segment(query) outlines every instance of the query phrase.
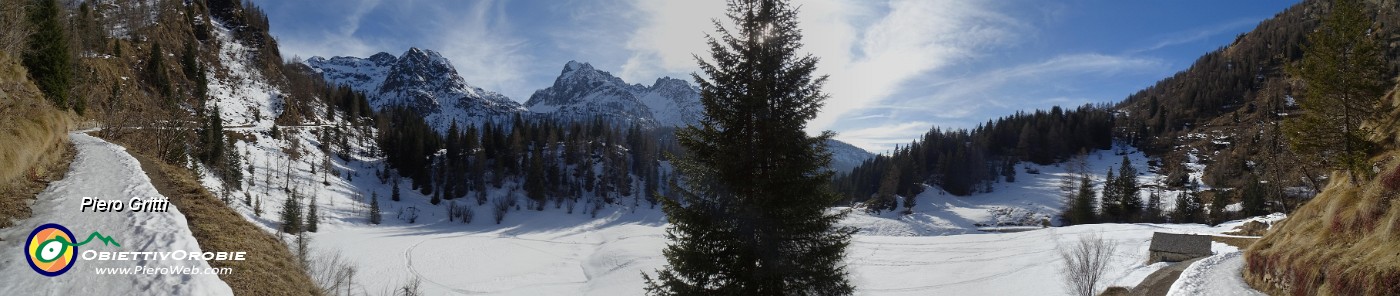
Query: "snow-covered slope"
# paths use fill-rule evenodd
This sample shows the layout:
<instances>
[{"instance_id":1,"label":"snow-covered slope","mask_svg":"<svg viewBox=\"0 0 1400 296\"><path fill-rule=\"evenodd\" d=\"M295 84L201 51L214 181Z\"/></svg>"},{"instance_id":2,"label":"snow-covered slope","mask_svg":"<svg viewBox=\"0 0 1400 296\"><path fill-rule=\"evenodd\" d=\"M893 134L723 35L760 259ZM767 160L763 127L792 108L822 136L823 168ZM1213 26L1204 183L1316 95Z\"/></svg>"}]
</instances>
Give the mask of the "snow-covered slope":
<instances>
[{"instance_id":1,"label":"snow-covered slope","mask_svg":"<svg viewBox=\"0 0 1400 296\"><path fill-rule=\"evenodd\" d=\"M925 186L923 192L916 197L917 203L912 214L904 215L901 211L872 214L861 211L853 212L846 222L861 227L861 232L881 235L906 236L941 235L967 233L996 228L1038 228L1043 224L1060 225L1057 216L1065 205L1060 190L1062 180L1071 173L1066 163L1041 166L1030 163L1022 163L1019 167L1015 182L994 183L992 191L963 196L948 194L937 187ZM1117 152L1125 152L1133 166L1139 173L1137 181L1145 187L1139 194L1145 205L1153 189L1165 181L1165 177L1150 170L1147 157L1142 152L1123 147L1112 150L1099 150L1082 157L1097 192L1102 192L1106 171L1119 169L1123 156ZM1174 200L1182 191L1165 191L1161 193L1164 210L1174 210Z\"/></svg>"},{"instance_id":2,"label":"snow-covered slope","mask_svg":"<svg viewBox=\"0 0 1400 296\"><path fill-rule=\"evenodd\" d=\"M275 87L268 77L264 76L253 63L256 50L235 40L233 32L218 21L214 21L213 31L219 46L217 55L219 63L217 67L208 67L208 83L209 97L219 109L225 126L255 126L270 127L277 115L283 112L285 92Z\"/></svg>"},{"instance_id":3,"label":"snow-covered slope","mask_svg":"<svg viewBox=\"0 0 1400 296\"><path fill-rule=\"evenodd\" d=\"M459 124L480 123L489 120L506 119L525 110L519 104L503 95L467 84L448 60L433 50L411 48L398 57L382 52L368 58L348 57L335 57L328 59L321 57L311 57L304 63L333 83L344 84L367 95L370 102L376 109L392 106L404 106L424 115L426 120L440 130L445 130L455 119Z\"/></svg>"},{"instance_id":4,"label":"snow-covered slope","mask_svg":"<svg viewBox=\"0 0 1400 296\"><path fill-rule=\"evenodd\" d=\"M155 293L174 295L232 295L232 290L216 274L132 274L126 275L98 274L98 269L143 267L154 268L191 268L208 271L210 266L204 260L188 260L160 259L125 261L88 260L76 254L70 270L55 277L42 276L29 268L24 250L28 234L42 224L57 223L69 229L78 241L85 239L94 231L112 237L120 246L106 245L96 239L77 248L78 253L92 250L108 252L200 252L200 247L189 229L184 216L173 204L164 212L134 212L129 208L121 212L105 212L81 211L84 197L120 200L124 203L133 197L162 198L142 170L137 160L125 152L125 148L82 133L74 133L69 136L78 152L65 178L51 183L47 189L39 194L32 206L33 216L19 221L12 227L1 229L0 258L0 295L141 295Z\"/></svg>"},{"instance_id":5,"label":"snow-covered slope","mask_svg":"<svg viewBox=\"0 0 1400 296\"><path fill-rule=\"evenodd\" d=\"M830 167L838 173L849 172L863 162L874 157L874 154L853 145L834 139L827 140L827 149L832 153L832 157Z\"/></svg>"},{"instance_id":6,"label":"snow-covered slope","mask_svg":"<svg viewBox=\"0 0 1400 296\"><path fill-rule=\"evenodd\" d=\"M579 120L589 120L600 116L619 123L636 123L648 126L682 126L697 123L702 115L698 89L683 80L668 77L658 78L650 87L639 84L629 84L607 72L596 69L589 63L570 61L565 66L552 86L536 91L525 104L530 111L552 117Z\"/></svg>"}]
</instances>

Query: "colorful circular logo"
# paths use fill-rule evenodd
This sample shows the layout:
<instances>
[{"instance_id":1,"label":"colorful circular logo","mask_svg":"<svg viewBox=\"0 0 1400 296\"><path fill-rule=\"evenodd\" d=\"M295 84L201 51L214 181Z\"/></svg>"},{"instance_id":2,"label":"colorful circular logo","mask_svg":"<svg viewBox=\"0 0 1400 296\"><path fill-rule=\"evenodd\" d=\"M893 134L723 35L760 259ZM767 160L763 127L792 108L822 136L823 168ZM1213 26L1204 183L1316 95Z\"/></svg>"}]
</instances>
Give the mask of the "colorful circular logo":
<instances>
[{"instance_id":1,"label":"colorful circular logo","mask_svg":"<svg viewBox=\"0 0 1400 296\"><path fill-rule=\"evenodd\" d=\"M68 229L61 225L51 223L38 226L29 236L25 246L26 256L30 267L40 274L51 277L66 273L74 264L74 258L77 251L77 246L73 244L74 236Z\"/></svg>"}]
</instances>

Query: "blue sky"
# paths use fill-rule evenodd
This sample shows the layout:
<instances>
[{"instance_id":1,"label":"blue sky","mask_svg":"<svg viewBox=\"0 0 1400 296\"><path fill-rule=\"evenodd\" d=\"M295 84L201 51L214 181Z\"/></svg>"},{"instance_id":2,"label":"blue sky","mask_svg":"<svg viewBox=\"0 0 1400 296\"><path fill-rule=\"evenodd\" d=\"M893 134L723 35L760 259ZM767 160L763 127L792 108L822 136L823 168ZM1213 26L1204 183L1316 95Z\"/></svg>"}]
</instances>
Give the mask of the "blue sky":
<instances>
[{"instance_id":1,"label":"blue sky","mask_svg":"<svg viewBox=\"0 0 1400 296\"><path fill-rule=\"evenodd\" d=\"M831 76L825 89L832 95L821 115L808 126L810 130L835 130L838 138L878 153L915 139L933 126L964 129L1017 111L1115 101L1187 67L1199 56L1225 44L1298 1L1135 1L1083 0L1051 1L797 0L806 49L821 59L818 70ZM469 84L500 92L522 103L535 90L549 86L567 60L587 61L632 83L649 84L660 76L685 77L697 69L691 54L706 55L702 36L713 31L709 20L723 16L723 1L671 0L519 0L515 1L349 0L341 1L257 1L266 11L285 56L368 56L378 52L401 53L413 46L437 50L450 59Z\"/></svg>"}]
</instances>

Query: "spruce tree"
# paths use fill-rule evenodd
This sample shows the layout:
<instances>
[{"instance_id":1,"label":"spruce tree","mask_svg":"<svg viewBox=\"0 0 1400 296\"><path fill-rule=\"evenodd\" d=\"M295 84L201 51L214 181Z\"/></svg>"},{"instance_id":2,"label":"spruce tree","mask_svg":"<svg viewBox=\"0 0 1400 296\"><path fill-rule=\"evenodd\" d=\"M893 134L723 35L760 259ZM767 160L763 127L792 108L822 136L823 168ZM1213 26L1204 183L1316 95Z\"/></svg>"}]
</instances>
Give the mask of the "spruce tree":
<instances>
[{"instance_id":1,"label":"spruce tree","mask_svg":"<svg viewBox=\"0 0 1400 296\"><path fill-rule=\"evenodd\" d=\"M1117 182L1119 198L1119 205L1122 209L1120 210L1123 216L1120 220L1124 222L1131 222L1142 217L1143 203L1139 196L1140 188L1137 178L1137 173L1136 168L1132 167L1130 158L1125 155L1122 159Z\"/></svg>"},{"instance_id":2,"label":"spruce tree","mask_svg":"<svg viewBox=\"0 0 1400 296\"><path fill-rule=\"evenodd\" d=\"M171 88L170 81L164 70L164 66L163 62L164 56L160 43L154 43L146 64L147 77L165 99L166 105L173 105L175 101L171 94Z\"/></svg>"},{"instance_id":3,"label":"spruce tree","mask_svg":"<svg viewBox=\"0 0 1400 296\"><path fill-rule=\"evenodd\" d=\"M1212 201L1209 208L1209 225L1217 225L1229 219L1229 216L1226 210L1229 202L1225 195L1216 195Z\"/></svg>"},{"instance_id":4,"label":"spruce tree","mask_svg":"<svg viewBox=\"0 0 1400 296\"><path fill-rule=\"evenodd\" d=\"M546 200L546 192L547 185L545 175L545 166L542 159L541 147L535 147L528 162L529 164L523 185L527 196L531 201L531 206L536 210L542 211Z\"/></svg>"},{"instance_id":5,"label":"spruce tree","mask_svg":"<svg viewBox=\"0 0 1400 296\"><path fill-rule=\"evenodd\" d=\"M1080 174L1078 185L1073 187L1075 192L1070 197L1066 211L1062 216L1062 220L1067 225L1095 223L1095 216L1094 205L1096 193L1093 189L1092 181L1087 174Z\"/></svg>"},{"instance_id":6,"label":"spruce tree","mask_svg":"<svg viewBox=\"0 0 1400 296\"><path fill-rule=\"evenodd\" d=\"M400 181L396 178L391 182L393 182L392 187L391 200L397 202L401 200L399 185Z\"/></svg>"},{"instance_id":7,"label":"spruce tree","mask_svg":"<svg viewBox=\"0 0 1400 296\"><path fill-rule=\"evenodd\" d=\"M1149 197L1146 209L1144 213L1144 222L1155 223L1160 222L1162 213L1161 194L1157 190L1153 190Z\"/></svg>"},{"instance_id":8,"label":"spruce tree","mask_svg":"<svg viewBox=\"0 0 1400 296\"><path fill-rule=\"evenodd\" d=\"M68 37L61 20L63 12L60 6L56 0L36 0L29 8L28 21L35 31L28 37L28 49L22 56L22 61L30 76L48 99L56 106L61 109L68 109L69 90L73 82L73 63L70 51Z\"/></svg>"},{"instance_id":9,"label":"spruce tree","mask_svg":"<svg viewBox=\"0 0 1400 296\"><path fill-rule=\"evenodd\" d=\"M700 87L704 116L699 125L686 127L676 133L679 142L689 153L675 163L689 185L663 201L670 224L667 230L668 245L663 253L669 264L654 277L644 275L648 295L849 295L854 291L842 261L854 229L835 225L848 212L832 213L825 210L841 198L828 188L832 172L825 169L831 159L824 142L833 136L829 131L814 137L805 133L806 123L816 116L826 96L821 89L826 77L812 77L818 60L810 55L798 55L801 35L797 27L797 11L783 0L730 0L727 14L733 22L734 32L715 21L719 37L708 37L713 63L697 58L701 68L708 78L693 74Z\"/></svg>"},{"instance_id":10,"label":"spruce tree","mask_svg":"<svg viewBox=\"0 0 1400 296\"><path fill-rule=\"evenodd\" d=\"M283 207L280 213L282 224L281 231L288 233L298 233L303 230L303 219L300 202L295 194L288 196L284 201Z\"/></svg>"},{"instance_id":11,"label":"spruce tree","mask_svg":"<svg viewBox=\"0 0 1400 296\"><path fill-rule=\"evenodd\" d=\"M1331 12L1324 17L1321 27L1308 35L1303 58L1298 67L1288 69L1290 75L1302 81L1307 89L1297 102L1304 111L1301 116L1285 121L1284 128L1288 135L1290 147L1300 155L1315 157L1336 169L1348 171L1352 182L1358 181L1358 177L1369 177L1371 170L1366 161L1377 145L1368 139L1372 128L1363 123L1380 115L1378 103L1390 84L1390 78L1385 74L1388 69L1383 59L1384 47L1373 35L1373 22L1363 10L1363 2L1355 0L1332 1Z\"/></svg>"},{"instance_id":12,"label":"spruce tree","mask_svg":"<svg viewBox=\"0 0 1400 296\"><path fill-rule=\"evenodd\" d=\"M316 203L317 198L313 195L308 205L308 208L306 216L305 230L311 232L317 232L318 230L319 219L317 201Z\"/></svg>"},{"instance_id":13,"label":"spruce tree","mask_svg":"<svg viewBox=\"0 0 1400 296\"><path fill-rule=\"evenodd\" d=\"M1123 215L1121 202L1122 198L1121 188L1118 184L1120 179L1115 177L1113 170L1109 169L1106 174L1099 206L1101 210L1101 215L1100 220L1106 222L1120 222Z\"/></svg>"},{"instance_id":14,"label":"spruce tree","mask_svg":"<svg viewBox=\"0 0 1400 296\"><path fill-rule=\"evenodd\" d=\"M1205 217L1204 206L1200 198L1198 192L1193 189L1178 195L1176 202L1176 208L1174 213L1175 223L1202 223Z\"/></svg>"},{"instance_id":15,"label":"spruce tree","mask_svg":"<svg viewBox=\"0 0 1400 296\"><path fill-rule=\"evenodd\" d=\"M369 224L379 224L382 222L382 218L378 201L377 196L377 192L372 193L372 197L370 205L369 214Z\"/></svg>"},{"instance_id":16,"label":"spruce tree","mask_svg":"<svg viewBox=\"0 0 1400 296\"><path fill-rule=\"evenodd\" d=\"M1239 191L1239 195L1242 205L1241 210L1244 215L1249 216L1256 216L1268 214L1269 210L1266 201L1267 191L1261 183L1257 176L1253 176L1244 187Z\"/></svg>"}]
</instances>

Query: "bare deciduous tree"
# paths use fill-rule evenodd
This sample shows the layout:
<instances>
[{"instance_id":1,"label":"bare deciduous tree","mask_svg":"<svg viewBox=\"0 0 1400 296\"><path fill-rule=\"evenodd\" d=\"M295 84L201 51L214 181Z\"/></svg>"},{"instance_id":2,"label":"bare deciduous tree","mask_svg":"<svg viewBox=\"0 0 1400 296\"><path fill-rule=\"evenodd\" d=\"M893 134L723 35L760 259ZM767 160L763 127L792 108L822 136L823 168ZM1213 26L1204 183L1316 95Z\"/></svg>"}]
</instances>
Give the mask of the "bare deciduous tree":
<instances>
[{"instance_id":1,"label":"bare deciduous tree","mask_svg":"<svg viewBox=\"0 0 1400 296\"><path fill-rule=\"evenodd\" d=\"M26 9L25 5L26 1L2 1L0 4L0 29L0 48L0 52L3 52L17 59L27 47L27 41L29 36L33 30L26 20Z\"/></svg>"},{"instance_id":2,"label":"bare deciduous tree","mask_svg":"<svg viewBox=\"0 0 1400 296\"><path fill-rule=\"evenodd\" d=\"M1059 247L1059 252L1063 260L1064 265L1062 274L1067 285L1066 289L1073 295L1090 296L1096 295L1100 281L1117 246L1105 240L1098 233L1086 236L1081 236L1078 242L1068 248Z\"/></svg>"},{"instance_id":3,"label":"bare deciduous tree","mask_svg":"<svg viewBox=\"0 0 1400 296\"><path fill-rule=\"evenodd\" d=\"M355 278L356 269L352 262L347 261L338 251L333 251L319 250L311 260L309 270L323 295L352 295L352 289L355 285Z\"/></svg>"}]
</instances>

